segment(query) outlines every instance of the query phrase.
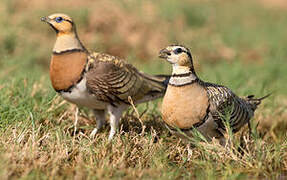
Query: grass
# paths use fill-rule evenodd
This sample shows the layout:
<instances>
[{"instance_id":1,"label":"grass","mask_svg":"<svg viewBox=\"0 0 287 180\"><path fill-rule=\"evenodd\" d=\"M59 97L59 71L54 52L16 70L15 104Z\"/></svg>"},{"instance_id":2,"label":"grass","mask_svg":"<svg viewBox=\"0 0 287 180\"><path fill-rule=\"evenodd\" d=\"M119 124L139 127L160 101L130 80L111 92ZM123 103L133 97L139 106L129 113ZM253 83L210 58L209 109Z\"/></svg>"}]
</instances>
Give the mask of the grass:
<instances>
[{"instance_id":1,"label":"grass","mask_svg":"<svg viewBox=\"0 0 287 180\"><path fill-rule=\"evenodd\" d=\"M165 1L88 1L77 3L52 1L48 4L33 0L25 3L21 1L0 1L0 8L0 53L0 176L4 179L64 179L68 178L83 179L204 179L273 179L286 178L287 174L287 108L286 43L287 15L284 9L263 6L259 1L183 1L179 3L171 0ZM235 135L228 135L232 140L231 148L222 148L216 141L209 143L197 141L195 147L189 148L187 144L167 131L162 122L159 111L161 100L138 106L143 124L141 124L132 108L123 115L120 132L110 144L107 140L109 128L107 127L92 140L87 137L95 125L91 112L85 108L81 109L81 113L76 133L74 133L74 118L75 106L66 102L54 92L50 84L48 73L50 55L55 36L48 26L40 22L39 17L60 11L71 14L77 23L79 35L87 47L124 57L141 70L154 74L163 73L170 73L170 65L156 58L157 52L168 44L181 43L191 48L198 74L204 80L226 85L239 95L254 94L259 97L271 92L272 96L265 100L256 112L253 121L254 127L259 122L259 126L250 139L246 128Z\"/></svg>"}]
</instances>

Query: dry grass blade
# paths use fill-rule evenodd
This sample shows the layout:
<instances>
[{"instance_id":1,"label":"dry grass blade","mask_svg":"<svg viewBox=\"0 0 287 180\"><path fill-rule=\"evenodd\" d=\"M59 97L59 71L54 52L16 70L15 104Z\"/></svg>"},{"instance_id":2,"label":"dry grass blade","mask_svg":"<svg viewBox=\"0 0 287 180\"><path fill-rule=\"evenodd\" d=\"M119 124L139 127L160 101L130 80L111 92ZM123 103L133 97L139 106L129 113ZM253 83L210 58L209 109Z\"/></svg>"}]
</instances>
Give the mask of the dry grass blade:
<instances>
[{"instance_id":1,"label":"dry grass blade","mask_svg":"<svg viewBox=\"0 0 287 180\"><path fill-rule=\"evenodd\" d=\"M146 127L141 119L141 117L138 111L133 102L132 98L131 98L129 95L128 100L131 105L133 109L136 113L136 115L141 124L142 128L141 136L142 135L144 135L145 129Z\"/></svg>"}]
</instances>

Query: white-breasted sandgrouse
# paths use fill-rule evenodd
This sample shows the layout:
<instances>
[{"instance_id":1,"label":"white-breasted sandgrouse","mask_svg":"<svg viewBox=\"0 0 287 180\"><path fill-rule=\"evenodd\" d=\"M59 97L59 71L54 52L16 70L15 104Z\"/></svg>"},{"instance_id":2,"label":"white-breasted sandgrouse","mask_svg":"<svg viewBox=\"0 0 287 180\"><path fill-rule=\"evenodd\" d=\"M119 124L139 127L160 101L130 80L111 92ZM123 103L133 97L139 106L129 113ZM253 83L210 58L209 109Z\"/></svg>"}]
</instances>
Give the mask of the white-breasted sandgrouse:
<instances>
[{"instance_id":1,"label":"white-breasted sandgrouse","mask_svg":"<svg viewBox=\"0 0 287 180\"><path fill-rule=\"evenodd\" d=\"M109 135L109 139L112 139L117 130L122 113L130 104L129 99L132 99L135 104L152 100L163 96L165 92L169 76L160 75L156 76L148 75L138 71L137 69L123 60L108 54L93 52L89 52L84 46L79 39L76 31L76 27L74 21L68 15L57 13L40 19L49 24L56 32L56 41L53 50L50 66L50 77L53 88L66 100L79 106L83 106L92 109L96 118L96 127L89 136L94 137L95 135L105 123L105 117L106 111L109 115L111 129Z\"/></svg>"},{"instance_id":2,"label":"white-breasted sandgrouse","mask_svg":"<svg viewBox=\"0 0 287 180\"><path fill-rule=\"evenodd\" d=\"M260 101L270 95L268 95L257 99L252 95L242 98L241 98L234 94L231 90L224 86L202 81L196 74L194 69L192 56L188 48L180 45L170 45L159 52L159 57L167 60L172 66L172 74L168 84L168 87L162 103L162 117L168 128L175 132L175 128L181 129L187 136L191 135L191 129L196 128L207 140L211 140L214 137L220 139L221 144L225 144L224 133L226 130L224 123L224 115L228 114L227 110L230 109L230 116L228 120L232 131L236 132L247 123L249 123L257 107L262 102ZM175 133L179 135L181 133Z\"/></svg>"}]
</instances>

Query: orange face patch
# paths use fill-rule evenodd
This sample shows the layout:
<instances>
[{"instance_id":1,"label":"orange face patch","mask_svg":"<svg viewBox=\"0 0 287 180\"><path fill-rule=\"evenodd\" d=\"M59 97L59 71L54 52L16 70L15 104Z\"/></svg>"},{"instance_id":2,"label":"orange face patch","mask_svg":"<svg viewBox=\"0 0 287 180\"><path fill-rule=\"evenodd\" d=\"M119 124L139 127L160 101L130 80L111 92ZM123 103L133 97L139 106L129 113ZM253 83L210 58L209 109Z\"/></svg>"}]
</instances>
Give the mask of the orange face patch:
<instances>
[{"instance_id":1,"label":"orange face patch","mask_svg":"<svg viewBox=\"0 0 287 180\"><path fill-rule=\"evenodd\" d=\"M72 32L72 28L73 28L71 23L67 21L62 21L61 23L53 22L51 23L54 27L56 29L59 31L59 35L62 34L67 34Z\"/></svg>"},{"instance_id":2,"label":"orange face patch","mask_svg":"<svg viewBox=\"0 0 287 180\"><path fill-rule=\"evenodd\" d=\"M56 30L60 33L64 34L73 32L73 22L71 18L67 15L59 13L58 13L50 15L45 19L47 19L46 22L47 22Z\"/></svg>"},{"instance_id":3,"label":"orange face patch","mask_svg":"<svg viewBox=\"0 0 287 180\"><path fill-rule=\"evenodd\" d=\"M184 54L180 55L179 59L177 63L178 63L178 65L182 66L186 66L190 67L191 65L191 61L187 54Z\"/></svg>"}]
</instances>

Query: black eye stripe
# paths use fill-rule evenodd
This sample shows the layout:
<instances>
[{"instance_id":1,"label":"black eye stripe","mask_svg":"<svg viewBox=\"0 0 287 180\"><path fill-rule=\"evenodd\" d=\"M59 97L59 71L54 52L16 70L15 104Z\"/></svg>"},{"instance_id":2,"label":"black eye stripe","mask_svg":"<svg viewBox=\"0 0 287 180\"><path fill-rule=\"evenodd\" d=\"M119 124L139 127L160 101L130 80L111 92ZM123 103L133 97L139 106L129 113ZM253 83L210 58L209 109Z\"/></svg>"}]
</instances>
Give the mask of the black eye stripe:
<instances>
[{"instance_id":1,"label":"black eye stripe","mask_svg":"<svg viewBox=\"0 0 287 180\"><path fill-rule=\"evenodd\" d=\"M63 19L66 21L71 23L72 25L73 23L73 22L69 20Z\"/></svg>"},{"instance_id":2,"label":"black eye stripe","mask_svg":"<svg viewBox=\"0 0 287 180\"><path fill-rule=\"evenodd\" d=\"M64 17L59 16L59 17L54 18L54 20L58 23L63 22L61 21L66 21L72 24L74 23L70 20L62 18Z\"/></svg>"},{"instance_id":3,"label":"black eye stripe","mask_svg":"<svg viewBox=\"0 0 287 180\"><path fill-rule=\"evenodd\" d=\"M174 50L172 51L176 54L179 54L183 52L187 53L188 52L181 48L177 48Z\"/></svg>"}]
</instances>

